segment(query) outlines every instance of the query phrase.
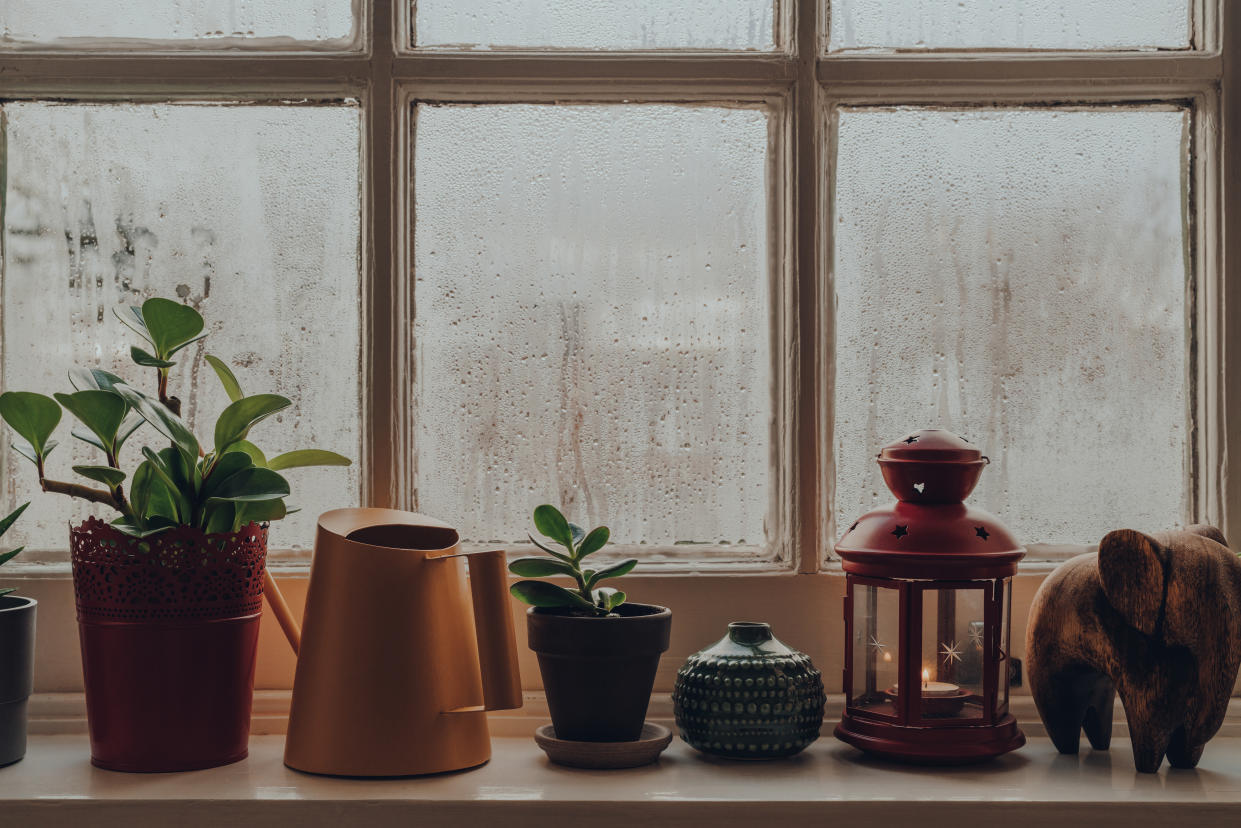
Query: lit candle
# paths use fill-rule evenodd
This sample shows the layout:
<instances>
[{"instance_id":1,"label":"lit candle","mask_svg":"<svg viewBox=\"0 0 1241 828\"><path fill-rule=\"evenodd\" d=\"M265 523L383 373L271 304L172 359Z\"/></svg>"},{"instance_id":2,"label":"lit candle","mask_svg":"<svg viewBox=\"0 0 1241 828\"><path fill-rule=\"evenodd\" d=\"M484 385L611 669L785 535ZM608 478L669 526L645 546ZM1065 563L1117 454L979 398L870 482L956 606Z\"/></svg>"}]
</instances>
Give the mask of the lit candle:
<instances>
[{"instance_id":1,"label":"lit candle","mask_svg":"<svg viewBox=\"0 0 1241 828\"><path fill-rule=\"evenodd\" d=\"M940 697L956 695L960 690L959 686L947 682L931 681L928 668L922 671L922 697Z\"/></svg>"}]
</instances>

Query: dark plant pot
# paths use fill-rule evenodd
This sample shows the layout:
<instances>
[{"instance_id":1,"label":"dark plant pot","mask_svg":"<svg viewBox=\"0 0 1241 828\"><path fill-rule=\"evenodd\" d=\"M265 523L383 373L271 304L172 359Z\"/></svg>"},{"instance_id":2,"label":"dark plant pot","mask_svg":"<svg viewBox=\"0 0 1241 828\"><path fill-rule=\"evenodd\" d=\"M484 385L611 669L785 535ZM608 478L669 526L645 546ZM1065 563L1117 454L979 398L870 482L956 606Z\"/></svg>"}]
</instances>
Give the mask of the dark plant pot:
<instances>
[{"instance_id":1,"label":"dark plant pot","mask_svg":"<svg viewBox=\"0 0 1241 828\"><path fill-rule=\"evenodd\" d=\"M571 615L567 611L532 608L527 613L529 647L536 653L556 736L564 740L601 742L634 741L640 737L661 654L669 647L672 612L668 608L627 602L616 609L617 617L594 617Z\"/></svg>"},{"instance_id":2,"label":"dark plant pot","mask_svg":"<svg viewBox=\"0 0 1241 828\"><path fill-rule=\"evenodd\" d=\"M27 718L27 701L33 690L33 679L36 613L37 603L34 599L8 595L0 598L0 767L21 760L26 752Z\"/></svg>"},{"instance_id":3,"label":"dark plant pot","mask_svg":"<svg viewBox=\"0 0 1241 828\"><path fill-rule=\"evenodd\" d=\"M266 529L254 523L235 533L206 534L184 526L143 540L127 536L94 518L71 530L71 549L93 765L113 770L135 772L185 771L227 764L246 757L266 555Z\"/></svg>"}]
</instances>

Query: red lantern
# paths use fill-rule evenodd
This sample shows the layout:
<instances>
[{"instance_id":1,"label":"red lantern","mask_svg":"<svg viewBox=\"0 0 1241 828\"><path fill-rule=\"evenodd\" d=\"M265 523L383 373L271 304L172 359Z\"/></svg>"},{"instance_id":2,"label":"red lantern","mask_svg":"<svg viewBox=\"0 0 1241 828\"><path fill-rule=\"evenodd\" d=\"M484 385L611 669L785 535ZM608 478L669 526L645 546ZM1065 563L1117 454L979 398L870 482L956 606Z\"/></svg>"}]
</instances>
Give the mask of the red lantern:
<instances>
[{"instance_id":1,"label":"red lantern","mask_svg":"<svg viewBox=\"0 0 1241 828\"><path fill-rule=\"evenodd\" d=\"M921 430L883 449L878 459L885 482L899 502L865 515L852 525L835 546L846 571L844 688L847 704L836 737L865 751L900 760L938 764L966 763L994 757L1020 747L1026 740L1008 710L1011 580L1025 551L992 514L963 504L989 461L967 441L946 431Z\"/></svg>"}]
</instances>

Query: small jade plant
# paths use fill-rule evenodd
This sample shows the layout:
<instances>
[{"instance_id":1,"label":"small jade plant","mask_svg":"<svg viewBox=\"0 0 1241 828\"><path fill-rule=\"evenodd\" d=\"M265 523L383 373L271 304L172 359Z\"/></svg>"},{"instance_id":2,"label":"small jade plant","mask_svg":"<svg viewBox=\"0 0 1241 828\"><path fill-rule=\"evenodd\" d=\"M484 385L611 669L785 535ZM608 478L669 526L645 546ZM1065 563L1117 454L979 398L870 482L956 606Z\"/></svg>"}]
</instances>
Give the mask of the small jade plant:
<instances>
[{"instance_id":1,"label":"small jade plant","mask_svg":"<svg viewBox=\"0 0 1241 828\"><path fill-rule=\"evenodd\" d=\"M580 527L568 522L560 510L551 505L540 505L533 513L534 524L539 533L565 550L559 551L530 535L530 540L550 557L525 557L513 561L508 565L511 572L524 578L538 578L561 575L573 578L576 588L568 588L538 580L524 580L511 585L510 592L518 599L532 606L547 608L566 608L584 615L603 616L614 615L613 611L626 601L626 594L614 588L597 586L601 581L626 575L637 565L637 559L629 559L598 570L581 568L584 559L603 548L609 540L609 529L602 525L587 533Z\"/></svg>"},{"instance_id":2,"label":"small jade plant","mask_svg":"<svg viewBox=\"0 0 1241 828\"><path fill-rule=\"evenodd\" d=\"M7 516L0 520L0 537L6 532L29 505L28 502L20 506ZM0 552L0 566L7 563L23 551L23 547L19 547L7 552ZM0 588L0 598L15 591L15 588Z\"/></svg>"},{"instance_id":3,"label":"small jade plant","mask_svg":"<svg viewBox=\"0 0 1241 828\"><path fill-rule=\"evenodd\" d=\"M118 376L96 368L78 368L69 372L73 393L42 394L14 391L0 394L0 416L18 436L12 447L35 465L42 490L111 506L120 515L112 524L126 534L144 538L176 526L191 526L208 533L233 532L252 522L269 522L286 517L289 484L279 472L299 466L349 465L351 460L333 452L316 449L293 451L268 458L249 438L252 427L293 404L288 398L274 394L245 395L238 380L224 361L207 353L203 358L211 365L231 401L216 421L212 440L205 449L181 417L181 400L168 394L174 355L205 337L203 317L191 306L161 298L150 298L140 306L129 306L115 312L118 318L145 341L145 347L131 346L131 358L137 366L154 370L155 396L147 394ZM104 456L100 464L72 466L75 473L99 486L49 479L45 462L58 443L51 439L64 409L80 421L71 436L96 448ZM149 425L163 439L141 447L141 459L131 473L121 469L121 451L128 440L142 425Z\"/></svg>"}]
</instances>

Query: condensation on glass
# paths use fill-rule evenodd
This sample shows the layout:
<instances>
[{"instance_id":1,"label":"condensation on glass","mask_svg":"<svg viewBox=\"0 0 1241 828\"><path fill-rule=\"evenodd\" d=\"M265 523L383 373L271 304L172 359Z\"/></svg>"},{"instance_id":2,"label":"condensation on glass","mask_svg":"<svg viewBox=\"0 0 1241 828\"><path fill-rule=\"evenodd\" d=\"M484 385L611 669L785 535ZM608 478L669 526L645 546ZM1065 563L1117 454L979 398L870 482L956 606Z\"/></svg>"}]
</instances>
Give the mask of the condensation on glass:
<instances>
[{"instance_id":1,"label":"condensation on glass","mask_svg":"<svg viewBox=\"0 0 1241 828\"><path fill-rule=\"evenodd\" d=\"M830 0L830 50L918 50L983 48L1033 50L1146 50L1191 48L1192 31L1191 3L1187 0L1037 0Z\"/></svg>"},{"instance_id":2,"label":"condensation on glass","mask_svg":"<svg viewBox=\"0 0 1241 828\"><path fill-rule=\"evenodd\" d=\"M918 427L946 427L973 440L993 462L970 502L999 515L1024 543L1092 543L1117 526L1171 527L1183 521L1188 511L1188 369L1186 216L1188 111L1167 107L1099 109L1015 109L847 108L839 111L835 196L836 377L834 411L835 512L838 527L890 499L873 459L876 448Z\"/></svg>"},{"instance_id":3,"label":"condensation on glass","mask_svg":"<svg viewBox=\"0 0 1241 828\"><path fill-rule=\"evenodd\" d=\"M767 211L768 113L760 109L658 105L419 106L415 114L414 441L417 508L461 528L465 539L506 543L525 540L533 507L546 502L561 504L575 523L609 525L616 543L646 545L646 554L699 558L709 554L762 555L769 536L769 505L772 497L773 337Z\"/></svg>"},{"instance_id":4,"label":"condensation on glass","mask_svg":"<svg viewBox=\"0 0 1241 828\"><path fill-rule=\"evenodd\" d=\"M63 45L99 47L122 46L138 41L165 41L196 48L208 47L215 43L270 46L310 44L340 46L348 44L354 30L354 13L352 0L148 0L11 0L0 4L0 48L22 44Z\"/></svg>"},{"instance_id":5,"label":"condensation on glass","mask_svg":"<svg viewBox=\"0 0 1241 828\"><path fill-rule=\"evenodd\" d=\"M74 365L102 366L153 392L153 369L138 369L128 355L136 337L113 316L113 308L154 296L182 299L201 310L210 331L204 350L229 362L247 393L274 392L293 398L295 407L256 427L253 440L270 453L310 447L332 448L357 460L360 448L359 110L356 106L92 105L16 103L3 107L8 152L3 269L3 386L6 390L69 391L66 373ZM9 448L5 437L3 506L33 500L28 512L5 540L45 550L67 547L67 522L107 510L39 492L33 467ZM290 471L291 505L302 510L272 527L271 548L310 547L320 511L358 503L359 473L357 467ZM172 390L201 440L210 441L211 428L228 399L202 358L202 342L181 352ZM49 460L49 476L72 480L71 465L100 462L96 450L69 436L71 418L66 414L57 433L60 444ZM142 443L156 439L147 426L127 442L121 466L133 470Z\"/></svg>"},{"instance_id":6,"label":"condensation on glass","mask_svg":"<svg viewBox=\"0 0 1241 828\"><path fill-rule=\"evenodd\" d=\"M774 48L774 0L563 0L554 3L542 0L418 0L414 4L414 43L422 47L628 49L715 49L770 50Z\"/></svg>"}]
</instances>

